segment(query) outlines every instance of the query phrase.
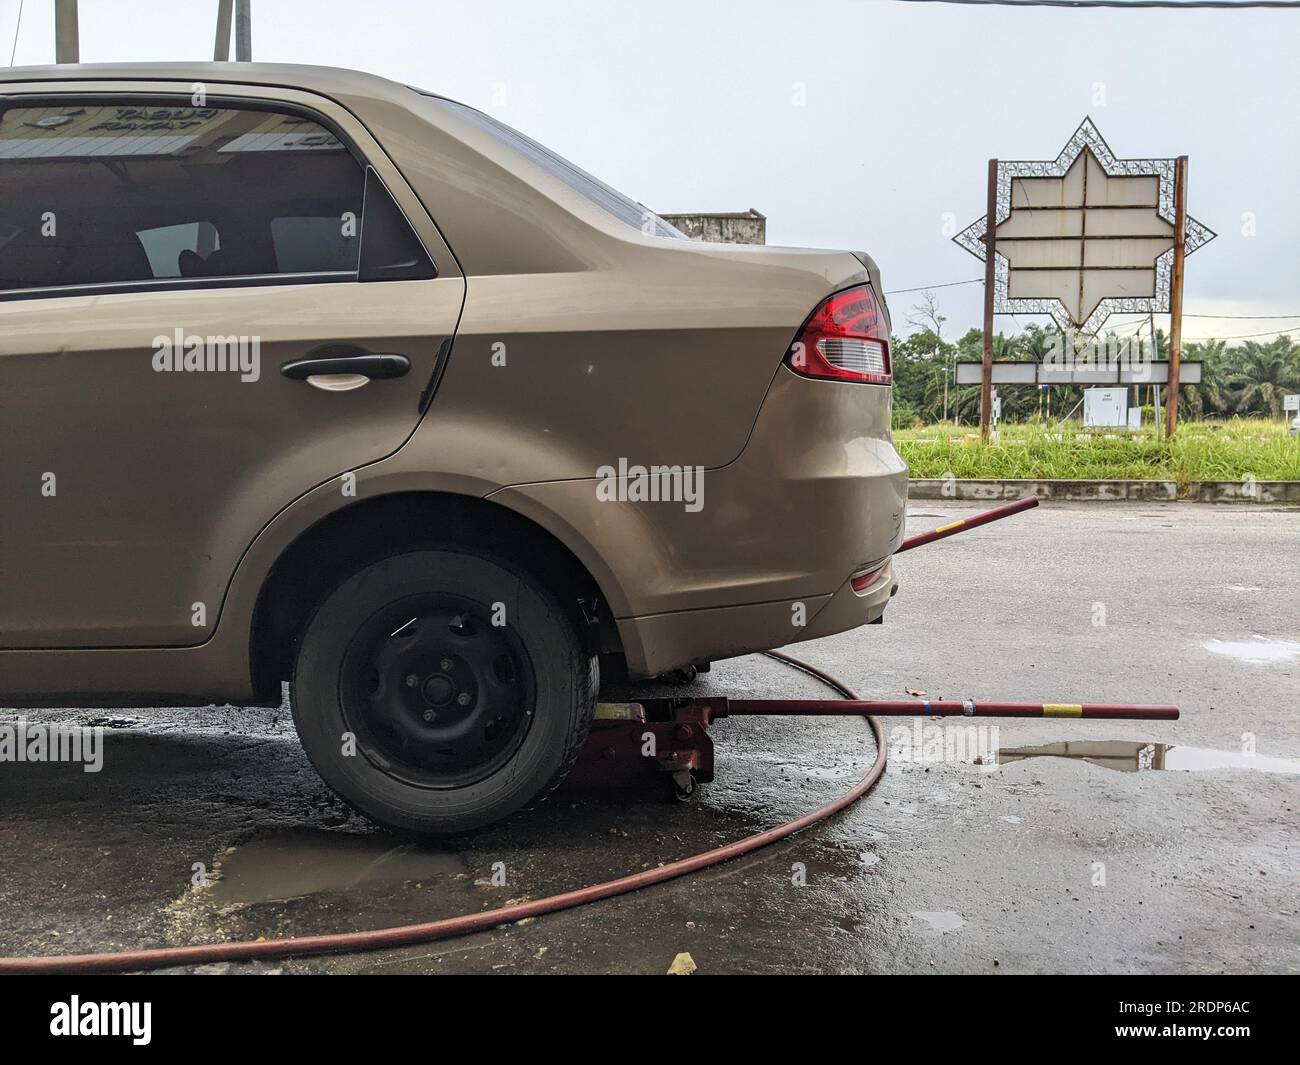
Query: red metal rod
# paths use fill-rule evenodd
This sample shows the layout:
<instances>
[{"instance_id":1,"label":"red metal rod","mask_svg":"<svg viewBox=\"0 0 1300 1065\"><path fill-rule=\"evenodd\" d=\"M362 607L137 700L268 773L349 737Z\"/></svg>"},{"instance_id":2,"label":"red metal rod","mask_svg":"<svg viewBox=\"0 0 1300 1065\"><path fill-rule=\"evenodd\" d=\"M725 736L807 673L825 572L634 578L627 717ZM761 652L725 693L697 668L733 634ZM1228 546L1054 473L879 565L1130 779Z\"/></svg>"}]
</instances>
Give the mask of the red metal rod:
<instances>
[{"instance_id":1,"label":"red metal rod","mask_svg":"<svg viewBox=\"0 0 1300 1065\"><path fill-rule=\"evenodd\" d=\"M754 699L729 699L725 709L714 713L716 717L731 715L825 716L937 716L1042 718L1049 717L1096 719L1173 720L1179 719L1179 708L1171 705L1115 704L1064 704L973 700L899 701L876 700L846 701L815 699L777 700Z\"/></svg>"},{"instance_id":2,"label":"red metal rod","mask_svg":"<svg viewBox=\"0 0 1300 1065\"><path fill-rule=\"evenodd\" d=\"M900 553L1012 515L1036 507L1039 501L1036 497L1030 496L1010 504L994 508L971 517L962 519L904 540L895 553Z\"/></svg>"}]
</instances>

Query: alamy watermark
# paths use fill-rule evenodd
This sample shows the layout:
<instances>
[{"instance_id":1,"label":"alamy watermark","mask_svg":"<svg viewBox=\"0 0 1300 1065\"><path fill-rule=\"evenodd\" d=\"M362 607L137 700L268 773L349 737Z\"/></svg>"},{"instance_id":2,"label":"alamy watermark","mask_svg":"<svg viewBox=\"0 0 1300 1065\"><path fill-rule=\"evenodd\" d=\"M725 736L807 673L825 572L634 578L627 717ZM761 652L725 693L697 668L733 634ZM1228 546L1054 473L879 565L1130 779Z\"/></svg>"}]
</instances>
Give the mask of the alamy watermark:
<instances>
[{"instance_id":1,"label":"alamy watermark","mask_svg":"<svg viewBox=\"0 0 1300 1065\"><path fill-rule=\"evenodd\" d=\"M92 1036L129 1037L134 1045L148 1045L151 1041L151 1002L116 1002L82 1001L78 995L72 995L68 1001L56 1001L51 1005L49 1031L52 1036Z\"/></svg>"},{"instance_id":2,"label":"alamy watermark","mask_svg":"<svg viewBox=\"0 0 1300 1065\"><path fill-rule=\"evenodd\" d=\"M176 327L171 336L157 335L152 342L154 353L151 364L156 372L238 372L241 382L256 382L260 377L260 336L189 335L182 327Z\"/></svg>"},{"instance_id":3,"label":"alamy watermark","mask_svg":"<svg viewBox=\"0 0 1300 1065\"><path fill-rule=\"evenodd\" d=\"M1120 371L1126 375L1126 383L1144 383L1151 379L1151 365L1155 360L1155 349L1150 337L1129 337L1119 338L1111 336L1083 341L1071 340L1059 333L1051 335L1047 350L1041 363L1046 371Z\"/></svg>"},{"instance_id":4,"label":"alamy watermark","mask_svg":"<svg viewBox=\"0 0 1300 1065\"><path fill-rule=\"evenodd\" d=\"M686 512L696 513L702 509L704 496L704 466L654 465L646 466L629 463L626 458L619 458L617 468L607 464L597 469L596 497L600 501L641 502L682 502Z\"/></svg>"},{"instance_id":5,"label":"alamy watermark","mask_svg":"<svg viewBox=\"0 0 1300 1065\"><path fill-rule=\"evenodd\" d=\"M95 773L102 769L104 728L100 726L81 726L66 724L30 724L21 716L16 722L0 722L0 763L9 762L19 763L57 762L82 763L84 772Z\"/></svg>"},{"instance_id":6,"label":"alamy watermark","mask_svg":"<svg viewBox=\"0 0 1300 1065\"><path fill-rule=\"evenodd\" d=\"M975 764L986 770L997 769L1000 742L998 725L951 724L925 723L922 718L916 718L911 726L899 725L892 729L889 738L889 759L924 764Z\"/></svg>"}]
</instances>

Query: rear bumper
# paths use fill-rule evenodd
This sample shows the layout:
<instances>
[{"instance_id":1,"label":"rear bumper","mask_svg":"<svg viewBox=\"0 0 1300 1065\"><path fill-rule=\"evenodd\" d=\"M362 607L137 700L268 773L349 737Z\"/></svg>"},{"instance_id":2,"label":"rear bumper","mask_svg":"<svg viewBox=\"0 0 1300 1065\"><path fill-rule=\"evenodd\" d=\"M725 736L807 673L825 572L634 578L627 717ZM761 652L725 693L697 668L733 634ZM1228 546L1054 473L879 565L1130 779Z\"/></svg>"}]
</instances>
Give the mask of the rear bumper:
<instances>
[{"instance_id":1,"label":"rear bumper","mask_svg":"<svg viewBox=\"0 0 1300 1065\"><path fill-rule=\"evenodd\" d=\"M694 662L721 659L828 636L876 621L883 613L896 586L891 563L866 593L855 593L847 581L835 593L785 601L669 613L647 617L621 619L619 625L629 672L633 676L651 676ZM801 627L793 622L801 614L807 619Z\"/></svg>"},{"instance_id":2,"label":"rear bumper","mask_svg":"<svg viewBox=\"0 0 1300 1065\"><path fill-rule=\"evenodd\" d=\"M745 449L732 464L704 471L702 505L690 510L680 502L598 501L595 479L519 485L492 497L539 521L570 546L597 579L616 620L630 673L645 677L693 662L764 650L849 629L879 617L894 585L889 559L903 538L908 470L889 440L890 401L887 388L803 379L782 367L774 378ZM852 575L887 567L861 594L848 585Z\"/></svg>"}]
</instances>

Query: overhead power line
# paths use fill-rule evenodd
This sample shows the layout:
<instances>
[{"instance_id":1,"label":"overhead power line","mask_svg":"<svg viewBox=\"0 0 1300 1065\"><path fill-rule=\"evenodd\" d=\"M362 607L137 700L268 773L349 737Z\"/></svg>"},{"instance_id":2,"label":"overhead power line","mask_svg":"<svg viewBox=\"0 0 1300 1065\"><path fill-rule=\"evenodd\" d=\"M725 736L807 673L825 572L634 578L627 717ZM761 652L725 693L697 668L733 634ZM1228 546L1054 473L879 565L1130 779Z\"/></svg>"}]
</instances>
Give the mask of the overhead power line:
<instances>
[{"instance_id":1,"label":"overhead power line","mask_svg":"<svg viewBox=\"0 0 1300 1065\"><path fill-rule=\"evenodd\" d=\"M1218 336L1195 338L1184 338L1186 342L1198 342L1221 341L1240 339L1247 339L1266 336L1275 336L1286 333L1286 330L1271 330L1266 332L1231 336Z\"/></svg>"},{"instance_id":2,"label":"overhead power line","mask_svg":"<svg viewBox=\"0 0 1300 1065\"><path fill-rule=\"evenodd\" d=\"M1184 317L1219 319L1246 320L1273 320L1300 319L1300 314L1253 315L1196 314L1184 312Z\"/></svg>"},{"instance_id":3,"label":"overhead power line","mask_svg":"<svg viewBox=\"0 0 1300 1065\"><path fill-rule=\"evenodd\" d=\"M899 0L911 3L941 3L980 6L1031 7L1138 9L1212 9L1223 10L1257 8L1262 9L1300 8L1300 0Z\"/></svg>"},{"instance_id":4,"label":"overhead power line","mask_svg":"<svg viewBox=\"0 0 1300 1065\"><path fill-rule=\"evenodd\" d=\"M905 288L885 291L885 295L896 294L900 294L965 285L976 283L983 283L983 278L977 278L969 280L919 286L911 288Z\"/></svg>"},{"instance_id":5,"label":"overhead power line","mask_svg":"<svg viewBox=\"0 0 1300 1065\"><path fill-rule=\"evenodd\" d=\"M16 55L16 51L21 25L24 4L24 0L19 0L17 17L14 35L13 45L9 62L11 68L14 64Z\"/></svg>"}]
</instances>

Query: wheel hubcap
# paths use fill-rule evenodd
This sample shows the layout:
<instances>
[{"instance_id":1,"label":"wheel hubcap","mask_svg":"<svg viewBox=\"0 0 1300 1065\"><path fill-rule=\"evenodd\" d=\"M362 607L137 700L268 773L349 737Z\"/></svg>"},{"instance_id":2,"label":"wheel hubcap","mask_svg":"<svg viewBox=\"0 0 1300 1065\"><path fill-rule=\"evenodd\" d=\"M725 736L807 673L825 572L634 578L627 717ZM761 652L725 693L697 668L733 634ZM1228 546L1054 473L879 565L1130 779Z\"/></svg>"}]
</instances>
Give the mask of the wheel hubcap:
<instances>
[{"instance_id":1,"label":"wheel hubcap","mask_svg":"<svg viewBox=\"0 0 1300 1065\"><path fill-rule=\"evenodd\" d=\"M430 676L423 685L424 698L433 706L440 707L451 701L458 693L452 680L444 674L438 673Z\"/></svg>"},{"instance_id":2,"label":"wheel hubcap","mask_svg":"<svg viewBox=\"0 0 1300 1065\"><path fill-rule=\"evenodd\" d=\"M373 616L361 626L348 647L341 672L341 693L346 723L357 736L360 750L389 774L422 787L443 788L462 787L493 774L513 756L527 732L536 696L532 664L521 641L508 627L491 625L489 609L470 601L448 595L423 595L403 600Z\"/></svg>"}]
</instances>

